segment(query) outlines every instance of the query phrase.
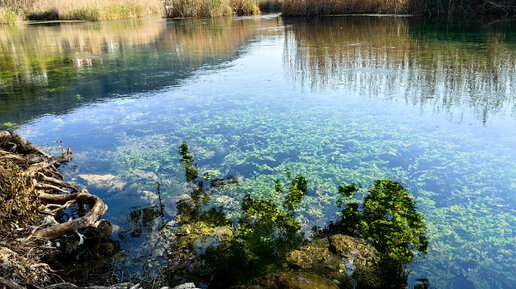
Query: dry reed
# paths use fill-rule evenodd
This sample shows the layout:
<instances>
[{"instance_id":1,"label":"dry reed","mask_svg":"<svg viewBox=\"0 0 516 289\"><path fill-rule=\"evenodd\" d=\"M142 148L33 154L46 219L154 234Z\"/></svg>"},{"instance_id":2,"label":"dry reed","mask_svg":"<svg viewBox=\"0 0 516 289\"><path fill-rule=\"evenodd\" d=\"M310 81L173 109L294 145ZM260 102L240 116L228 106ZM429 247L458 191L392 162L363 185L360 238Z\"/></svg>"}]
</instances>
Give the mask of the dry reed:
<instances>
[{"instance_id":1,"label":"dry reed","mask_svg":"<svg viewBox=\"0 0 516 289\"><path fill-rule=\"evenodd\" d=\"M335 14L356 13L410 13L423 15L444 16L471 15L501 15L503 16L516 15L516 0L472 0L468 1L450 0L283 0L282 13L287 16L306 16Z\"/></svg>"},{"instance_id":2,"label":"dry reed","mask_svg":"<svg viewBox=\"0 0 516 289\"><path fill-rule=\"evenodd\" d=\"M150 0L146 1L142 0L37 0L34 4L30 12L27 13L28 18L34 20L53 20L57 19L68 20L85 20L92 21L121 19L140 18L146 16L159 14L162 7L161 1L157 0Z\"/></svg>"},{"instance_id":3,"label":"dry reed","mask_svg":"<svg viewBox=\"0 0 516 289\"><path fill-rule=\"evenodd\" d=\"M452 16L475 15L487 15L510 16L516 16L516 0L471 0L467 1L457 0L411 0L411 9L414 13L432 16Z\"/></svg>"},{"instance_id":4,"label":"dry reed","mask_svg":"<svg viewBox=\"0 0 516 289\"><path fill-rule=\"evenodd\" d=\"M282 13L288 16L300 16L323 15L335 14L354 13L404 13L408 11L410 0L283 0Z\"/></svg>"},{"instance_id":5,"label":"dry reed","mask_svg":"<svg viewBox=\"0 0 516 289\"><path fill-rule=\"evenodd\" d=\"M261 13L256 3L256 0L166 0L165 3L167 17L176 18L184 18L191 17L208 18L233 15L255 15Z\"/></svg>"},{"instance_id":6,"label":"dry reed","mask_svg":"<svg viewBox=\"0 0 516 289\"><path fill-rule=\"evenodd\" d=\"M12 24L18 22L20 17L16 10L4 7L0 7L0 24Z\"/></svg>"}]
</instances>

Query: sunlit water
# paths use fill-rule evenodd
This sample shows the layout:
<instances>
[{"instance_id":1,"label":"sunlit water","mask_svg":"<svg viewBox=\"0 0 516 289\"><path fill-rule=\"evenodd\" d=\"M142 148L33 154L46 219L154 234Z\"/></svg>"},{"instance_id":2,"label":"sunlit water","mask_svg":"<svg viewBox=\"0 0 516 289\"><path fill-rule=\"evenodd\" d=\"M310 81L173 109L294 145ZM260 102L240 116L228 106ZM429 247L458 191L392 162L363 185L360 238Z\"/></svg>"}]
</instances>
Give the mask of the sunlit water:
<instances>
[{"instance_id":1,"label":"sunlit water","mask_svg":"<svg viewBox=\"0 0 516 289\"><path fill-rule=\"evenodd\" d=\"M88 186L83 174L120 176L123 189L89 186L90 191L100 195L110 207L105 217L123 229L131 206L156 204L156 182L160 182L164 200L189 192L177 149L183 140L189 144L201 171L218 170L220 174L238 176L242 181L242 188L216 196L215 201L227 208L229 218L233 218L243 193L260 196L274 193L274 179L285 179L285 169L306 177L310 191L299 208L297 216L304 229L325 225L336 218L337 186L342 183L361 183L365 188L381 177L399 181L415 195L417 207L425 217L430 241L429 253L410 266L412 280L427 277L436 288L516 288L516 23L461 23L386 17L338 17L315 20L287 20L273 15L255 18L170 21L155 19L101 23L85 23L0 27L0 123L10 123L37 145L58 139L73 149L74 161L64 169L68 178ZM129 254L138 254L134 248L146 246L144 238L120 239L121 245Z\"/></svg>"}]
</instances>

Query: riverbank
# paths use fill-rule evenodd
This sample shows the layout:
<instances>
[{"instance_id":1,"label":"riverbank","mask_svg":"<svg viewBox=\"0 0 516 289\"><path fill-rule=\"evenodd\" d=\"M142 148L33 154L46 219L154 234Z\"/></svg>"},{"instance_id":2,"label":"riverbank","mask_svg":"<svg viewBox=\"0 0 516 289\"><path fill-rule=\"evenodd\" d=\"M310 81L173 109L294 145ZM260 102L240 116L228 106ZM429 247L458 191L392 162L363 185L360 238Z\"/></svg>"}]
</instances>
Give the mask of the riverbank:
<instances>
[{"instance_id":1,"label":"riverbank","mask_svg":"<svg viewBox=\"0 0 516 289\"><path fill-rule=\"evenodd\" d=\"M161 0L151 0L147 1L137 0L83 0L79 1L67 0L60 0L56 1L46 0L26 0L22 1L0 0L0 23L12 24L18 22L26 20L76 20L97 21L121 19L141 18L142 17L161 14L163 7Z\"/></svg>"},{"instance_id":2,"label":"riverbank","mask_svg":"<svg viewBox=\"0 0 516 289\"><path fill-rule=\"evenodd\" d=\"M50 21L55 20L70 20L99 21L140 18L149 16L160 15L172 18L185 18L189 17L208 18L235 15L255 15L261 13L256 0L224 0L220 1L204 0L185 1L175 0L151 0L147 1L139 0L83 0L79 1L67 0L26 0L22 1L0 0L0 24L12 24L26 20Z\"/></svg>"},{"instance_id":3,"label":"riverbank","mask_svg":"<svg viewBox=\"0 0 516 289\"><path fill-rule=\"evenodd\" d=\"M338 0L334 1L328 0L283 0L282 9L282 15L287 16L309 16L354 13L406 14L411 14L427 16L461 16L484 15L512 16L516 15L516 2L509 0L474 0L470 1L442 0L402 0L398 1L380 0Z\"/></svg>"},{"instance_id":4,"label":"riverbank","mask_svg":"<svg viewBox=\"0 0 516 289\"><path fill-rule=\"evenodd\" d=\"M192 17L199 18L209 18L234 15L240 16L247 15L256 15L261 13L256 0L223 0L219 1L205 0L194 0L190 1L172 0L165 0L165 15L169 18L188 18Z\"/></svg>"},{"instance_id":5,"label":"riverbank","mask_svg":"<svg viewBox=\"0 0 516 289\"><path fill-rule=\"evenodd\" d=\"M55 156L48 154L49 148L43 150L38 148L14 131L0 131L0 205L1 209L0 214L0 287L19 289L26 285L47 285L63 279L64 274L72 269L78 268L77 246L87 247L85 239L95 240L99 244L99 235L110 236L111 232L109 223L98 219L107 211L107 205L98 197L89 193L86 189L80 190L75 184L65 181L62 174L58 170L59 166L71 160L72 152L64 147L59 147L63 154ZM95 264L89 267L99 266Z\"/></svg>"}]
</instances>

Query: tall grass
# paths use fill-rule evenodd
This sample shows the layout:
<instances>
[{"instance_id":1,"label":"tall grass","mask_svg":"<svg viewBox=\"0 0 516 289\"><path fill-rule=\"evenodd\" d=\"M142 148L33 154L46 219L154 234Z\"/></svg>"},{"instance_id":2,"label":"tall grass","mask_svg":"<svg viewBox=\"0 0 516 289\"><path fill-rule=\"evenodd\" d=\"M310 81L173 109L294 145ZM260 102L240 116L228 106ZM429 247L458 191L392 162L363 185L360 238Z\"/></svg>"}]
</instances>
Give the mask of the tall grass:
<instances>
[{"instance_id":1,"label":"tall grass","mask_svg":"<svg viewBox=\"0 0 516 289\"><path fill-rule=\"evenodd\" d=\"M494 14L503 15L516 15L516 0L413 0L283 0L282 13L287 16L307 16L352 13L409 13L434 16L471 15L479 14L484 15Z\"/></svg>"},{"instance_id":2,"label":"tall grass","mask_svg":"<svg viewBox=\"0 0 516 289\"><path fill-rule=\"evenodd\" d=\"M255 15L260 13L260 10L256 2L256 0L230 0L231 4L234 14L241 16L244 15Z\"/></svg>"},{"instance_id":3,"label":"tall grass","mask_svg":"<svg viewBox=\"0 0 516 289\"><path fill-rule=\"evenodd\" d=\"M22 20L24 16L24 12L32 7L35 0L0 0L0 24L12 24Z\"/></svg>"},{"instance_id":4,"label":"tall grass","mask_svg":"<svg viewBox=\"0 0 516 289\"><path fill-rule=\"evenodd\" d=\"M473 15L502 15L500 16L516 15L516 0L470 0L466 1L462 0L411 0L411 10L419 14L434 16L450 16Z\"/></svg>"},{"instance_id":5,"label":"tall grass","mask_svg":"<svg viewBox=\"0 0 516 289\"><path fill-rule=\"evenodd\" d=\"M255 0L165 0L166 16L174 18L178 17L182 18L191 17L209 18L222 16L237 15L252 15L259 14L260 12Z\"/></svg>"},{"instance_id":6,"label":"tall grass","mask_svg":"<svg viewBox=\"0 0 516 289\"><path fill-rule=\"evenodd\" d=\"M402 13L406 12L411 0L283 0L282 12L284 15L301 16L323 15L347 13Z\"/></svg>"},{"instance_id":7,"label":"tall grass","mask_svg":"<svg viewBox=\"0 0 516 289\"><path fill-rule=\"evenodd\" d=\"M166 6L166 13L167 17L179 17L183 18L188 17L194 17L207 18L225 16L232 14L232 9L229 0L169 0L165 2Z\"/></svg>"},{"instance_id":8,"label":"tall grass","mask_svg":"<svg viewBox=\"0 0 516 289\"><path fill-rule=\"evenodd\" d=\"M11 24L15 23L19 20L19 16L16 10L4 7L0 7L0 24Z\"/></svg>"},{"instance_id":9,"label":"tall grass","mask_svg":"<svg viewBox=\"0 0 516 289\"><path fill-rule=\"evenodd\" d=\"M32 20L53 20L57 19L68 20L85 20L92 21L121 19L140 18L146 16L159 14L162 7L161 1L157 0L37 0L34 4L31 10L27 12L27 17Z\"/></svg>"}]
</instances>

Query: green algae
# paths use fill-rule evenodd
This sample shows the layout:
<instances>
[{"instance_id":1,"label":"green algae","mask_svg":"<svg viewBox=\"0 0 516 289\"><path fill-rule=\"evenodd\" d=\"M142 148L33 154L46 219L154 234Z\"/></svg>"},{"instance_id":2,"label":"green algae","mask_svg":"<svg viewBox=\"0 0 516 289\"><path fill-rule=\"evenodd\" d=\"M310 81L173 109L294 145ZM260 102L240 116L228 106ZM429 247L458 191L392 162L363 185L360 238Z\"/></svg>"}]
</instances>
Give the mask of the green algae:
<instances>
[{"instance_id":1,"label":"green algae","mask_svg":"<svg viewBox=\"0 0 516 289\"><path fill-rule=\"evenodd\" d=\"M514 166L506 166L506 152L495 147L493 151L478 152L472 149L476 144L474 135L468 136L472 141L464 148L441 141L444 135L450 140L464 138L463 134L440 131L422 134L409 126L398 126L398 132L373 129L365 124L351 121L343 127L338 117L325 118L326 128L312 126L309 118L294 125L287 116L259 112L230 111L198 123L195 115L181 114L191 125L177 128L178 134L193 143L194 153L219 166L206 168L206 171L214 169L223 173L240 173L243 178L239 189L229 189L226 193L214 198L214 202L228 207L227 218L238 219L238 204L246 193L255 198L270 195L274 201L281 202L284 196L278 192L283 191L283 185L291 182L284 172L288 171L295 175L303 175L309 181L306 194L295 209L303 231L308 232L313 225L322 227L332 220L335 209L331 209L331 205L338 201L340 193L336 185L345 180L349 183L371 185L375 179L390 178L402 181L418 198L419 209L425 216L428 224L427 235L430 240L429 253L417 273L432 277L437 268L448 275L440 276L434 281L438 286L456 277L464 275L480 287L486 286L486 274L492 270L509 278L513 273L504 265L513 261L499 262L501 252L505 252L503 257L514 260L514 254L509 254L515 220L506 202L508 193L514 185L503 182L515 173ZM165 150L154 158L158 163L152 167L170 166L173 150ZM474 262L474 271L462 271L450 259L462 262ZM209 138L192 138L196 131L211 131ZM494 166L482 166L488 159L490 163L497 163L506 168L502 172ZM242 142L247 139L254 139L253 148ZM216 134L222 127L233 134ZM375 127L388 127L389 123L379 124L374 122ZM444 232L460 232L451 236ZM446 206L450 202L455 202L454 207ZM475 275L470 272L484 272ZM310 115L310 110L303 113ZM491 222L498 219L502 222Z\"/></svg>"}]
</instances>

